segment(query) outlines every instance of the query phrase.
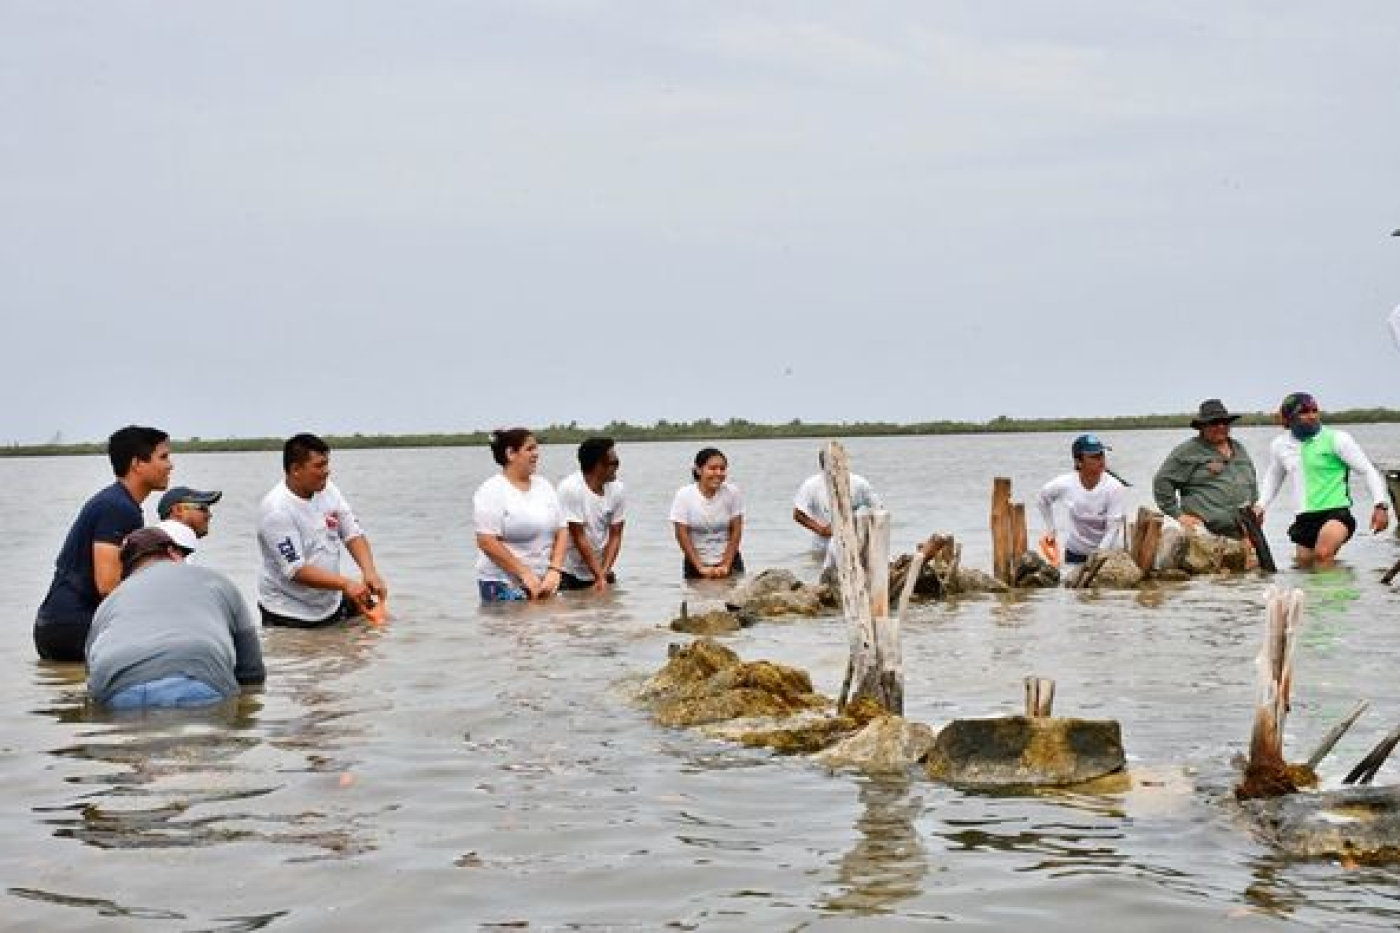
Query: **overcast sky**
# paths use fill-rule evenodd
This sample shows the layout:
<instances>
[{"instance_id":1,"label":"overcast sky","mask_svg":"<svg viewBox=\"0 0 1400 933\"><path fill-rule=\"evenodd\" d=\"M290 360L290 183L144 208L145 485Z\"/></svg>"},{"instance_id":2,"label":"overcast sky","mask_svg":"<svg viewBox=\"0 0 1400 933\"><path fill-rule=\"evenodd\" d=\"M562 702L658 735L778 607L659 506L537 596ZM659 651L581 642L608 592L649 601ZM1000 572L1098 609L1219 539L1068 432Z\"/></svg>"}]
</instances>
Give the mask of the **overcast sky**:
<instances>
[{"instance_id":1,"label":"overcast sky","mask_svg":"<svg viewBox=\"0 0 1400 933\"><path fill-rule=\"evenodd\" d=\"M509 424L710 419L915 420L1186 411L1210 395L1241 411L1270 409L1290 389L1312 390L1326 408L1400 404L1400 359L1383 323L1400 290L1400 32L1400 3L1376 2L747 2L73 2L0 0L0 289L6 333L0 442L100 439L125 422L157 424L178 437L475 430Z\"/></svg>"}]
</instances>

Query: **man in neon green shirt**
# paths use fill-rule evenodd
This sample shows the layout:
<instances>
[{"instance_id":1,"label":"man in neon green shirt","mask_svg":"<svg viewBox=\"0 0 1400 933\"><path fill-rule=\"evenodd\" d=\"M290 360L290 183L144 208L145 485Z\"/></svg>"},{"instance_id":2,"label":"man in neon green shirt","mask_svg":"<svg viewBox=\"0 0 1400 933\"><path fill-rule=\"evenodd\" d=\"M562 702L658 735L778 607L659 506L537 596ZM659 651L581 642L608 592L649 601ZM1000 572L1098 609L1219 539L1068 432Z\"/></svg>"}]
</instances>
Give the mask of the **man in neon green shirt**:
<instances>
[{"instance_id":1,"label":"man in neon green shirt","mask_svg":"<svg viewBox=\"0 0 1400 933\"><path fill-rule=\"evenodd\" d=\"M1302 567L1331 567L1338 551L1355 532L1356 522L1350 511L1352 503L1348 482L1352 470L1362 473L1374 504L1370 523L1373 533L1381 532L1390 524L1384 480L1349 433L1322 426L1317 401L1306 392L1288 394L1279 410L1280 418L1287 432L1271 442L1269 464L1263 480L1257 511L1261 513L1290 477L1293 481L1293 495L1296 519L1287 533L1296 546L1297 563Z\"/></svg>"}]
</instances>

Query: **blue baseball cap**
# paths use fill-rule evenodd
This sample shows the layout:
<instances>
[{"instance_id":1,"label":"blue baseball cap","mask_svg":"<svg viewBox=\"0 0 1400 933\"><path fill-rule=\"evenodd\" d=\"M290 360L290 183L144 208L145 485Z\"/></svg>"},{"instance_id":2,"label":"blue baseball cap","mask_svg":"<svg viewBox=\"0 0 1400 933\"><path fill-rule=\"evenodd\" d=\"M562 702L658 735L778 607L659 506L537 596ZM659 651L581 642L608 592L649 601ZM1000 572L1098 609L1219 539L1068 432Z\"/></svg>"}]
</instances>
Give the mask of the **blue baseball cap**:
<instances>
[{"instance_id":1,"label":"blue baseball cap","mask_svg":"<svg viewBox=\"0 0 1400 933\"><path fill-rule=\"evenodd\" d=\"M1071 450L1074 457L1078 457L1082 455L1097 455L1113 448L1106 446L1095 434L1084 434L1079 436L1073 441Z\"/></svg>"}]
</instances>

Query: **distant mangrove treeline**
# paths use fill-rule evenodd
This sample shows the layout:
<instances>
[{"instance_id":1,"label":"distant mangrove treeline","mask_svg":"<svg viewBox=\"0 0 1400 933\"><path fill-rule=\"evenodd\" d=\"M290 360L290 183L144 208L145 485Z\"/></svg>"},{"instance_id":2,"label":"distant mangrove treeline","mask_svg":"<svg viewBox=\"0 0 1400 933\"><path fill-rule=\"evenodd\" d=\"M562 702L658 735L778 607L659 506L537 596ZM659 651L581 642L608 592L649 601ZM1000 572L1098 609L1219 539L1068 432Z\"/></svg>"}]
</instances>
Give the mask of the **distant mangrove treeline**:
<instances>
[{"instance_id":1,"label":"distant mangrove treeline","mask_svg":"<svg viewBox=\"0 0 1400 933\"><path fill-rule=\"evenodd\" d=\"M871 422L820 423L796 419L780 424L758 423L735 417L721 423L707 418L688 422L661 420L649 425L637 425L615 420L599 427L580 426L576 421L536 429L537 436L545 443L571 444L598 434L626 442L794 438L809 438L1049 432L1107 432L1136 429L1185 428L1193 416L1189 414L1152 414L1146 415L1060 418L1012 418L1004 415L985 422L939 421L913 423ZM490 435L486 430L462 433L323 435L335 449L412 448L485 446ZM284 438L265 437L217 439L196 437L174 440L175 449L182 452L280 451ZM53 456L105 453L105 442L0 446L0 456ZM1400 423L1400 412L1386 407L1325 412L1327 424ZM1244 425L1273 425L1273 413L1245 413L1238 423Z\"/></svg>"}]
</instances>

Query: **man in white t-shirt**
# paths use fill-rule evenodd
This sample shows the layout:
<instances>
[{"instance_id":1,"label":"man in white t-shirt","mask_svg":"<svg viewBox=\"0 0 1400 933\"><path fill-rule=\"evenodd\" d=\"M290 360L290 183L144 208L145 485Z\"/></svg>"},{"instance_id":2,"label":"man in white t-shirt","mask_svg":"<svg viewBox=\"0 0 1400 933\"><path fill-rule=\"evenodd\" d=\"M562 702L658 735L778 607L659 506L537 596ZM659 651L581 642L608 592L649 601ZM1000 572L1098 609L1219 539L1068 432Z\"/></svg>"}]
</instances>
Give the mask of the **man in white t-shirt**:
<instances>
[{"instance_id":1,"label":"man in white t-shirt","mask_svg":"<svg viewBox=\"0 0 1400 933\"><path fill-rule=\"evenodd\" d=\"M387 588L376 567L369 542L341 492L330 481L329 446L312 434L297 434L283 445L284 480L267 493L260 505L258 536L262 562L258 583L259 606L264 624L311 628L359 615L387 597ZM341 575L341 549L347 550L361 571L362 579Z\"/></svg>"},{"instance_id":2,"label":"man in white t-shirt","mask_svg":"<svg viewBox=\"0 0 1400 933\"><path fill-rule=\"evenodd\" d=\"M1054 510L1057 504L1064 508L1068 521L1064 544L1064 559L1067 564L1083 564L1094 549L1115 547L1121 539L1124 520L1124 484L1106 468L1106 451L1110 449L1094 434L1085 434L1075 438L1071 448L1075 471L1055 477L1040 490L1036 501L1046 529L1042 539L1051 548L1058 546Z\"/></svg>"},{"instance_id":3,"label":"man in white t-shirt","mask_svg":"<svg viewBox=\"0 0 1400 933\"><path fill-rule=\"evenodd\" d=\"M825 480L824 451L818 457L822 470L806 479L800 486L794 500L793 521L812 532L810 547L813 554L827 557L832 534L830 499ZM858 513L863 509L874 511L883 507L880 499L869 482L862 476L852 473L849 478L853 512Z\"/></svg>"},{"instance_id":4,"label":"man in white t-shirt","mask_svg":"<svg viewBox=\"0 0 1400 933\"><path fill-rule=\"evenodd\" d=\"M613 569L620 551L625 519L625 501L623 485L617 478L620 462L613 438L591 437L581 443L576 453L580 469L560 482L557 493L568 529L569 545L564 560L560 589L565 590L590 589L604 593L616 580Z\"/></svg>"}]
</instances>

